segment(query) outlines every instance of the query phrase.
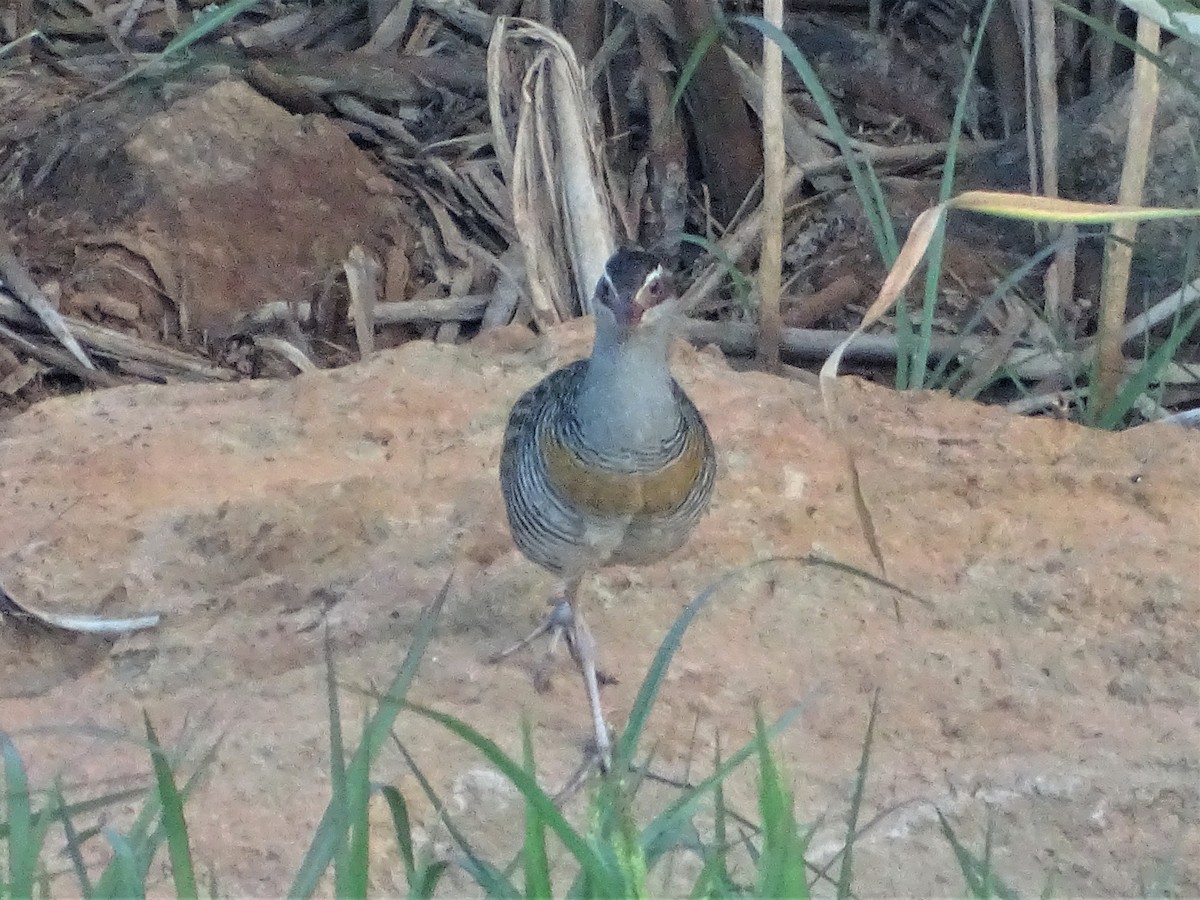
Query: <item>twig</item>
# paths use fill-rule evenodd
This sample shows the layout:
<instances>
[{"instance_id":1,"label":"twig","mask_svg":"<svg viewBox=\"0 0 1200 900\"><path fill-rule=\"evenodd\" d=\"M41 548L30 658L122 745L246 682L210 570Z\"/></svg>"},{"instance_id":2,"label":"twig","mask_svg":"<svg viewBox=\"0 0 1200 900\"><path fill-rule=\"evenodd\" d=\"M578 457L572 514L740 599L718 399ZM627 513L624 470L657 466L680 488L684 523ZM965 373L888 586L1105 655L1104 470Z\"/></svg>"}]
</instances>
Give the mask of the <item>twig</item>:
<instances>
[{"instance_id":1,"label":"twig","mask_svg":"<svg viewBox=\"0 0 1200 900\"><path fill-rule=\"evenodd\" d=\"M361 360L367 358L374 352L374 333L375 313L378 303L380 265L373 255L369 255L364 248L356 244L351 249L343 265L350 296L350 308Z\"/></svg>"},{"instance_id":2,"label":"twig","mask_svg":"<svg viewBox=\"0 0 1200 900\"><path fill-rule=\"evenodd\" d=\"M464 296L377 304L375 311L375 321L379 324L395 324L421 322L474 321L481 319L491 299L489 294L469 294Z\"/></svg>"},{"instance_id":3,"label":"twig","mask_svg":"<svg viewBox=\"0 0 1200 900\"><path fill-rule=\"evenodd\" d=\"M785 324L794 328L809 328L834 312L859 299L864 291L864 286L857 276L850 273L839 277L818 291L804 298L802 302L789 309L784 317Z\"/></svg>"},{"instance_id":4,"label":"twig","mask_svg":"<svg viewBox=\"0 0 1200 900\"><path fill-rule=\"evenodd\" d=\"M1175 315L1189 304L1200 300L1200 278L1197 278L1166 297L1147 310L1127 322L1124 329L1124 341L1126 342L1142 334L1161 322Z\"/></svg>"},{"instance_id":5,"label":"twig","mask_svg":"<svg viewBox=\"0 0 1200 900\"><path fill-rule=\"evenodd\" d=\"M57 338L84 369L92 370L96 368L68 329L62 317L53 307L16 256L7 235L0 230L0 275L8 289L26 306L35 313L49 333Z\"/></svg>"},{"instance_id":6,"label":"twig","mask_svg":"<svg viewBox=\"0 0 1200 900\"><path fill-rule=\"evenodd\" d=\"M727 355L752 356L756 348L756 327L749 323L687 320L681 329L684 336L696 343L717 345ZM826 358L851 333L843 331L783 328L781 335L781 349L783 354L794 359L817 360ZM845 355L847 361L866 363L894 363L897 355L897 341L895 336L886 334L864 334L855 339L849 346ZM932 357L941 358L952 352L953 341L949 337L935 336L930 351Z\"/></svg>"},{"instance_id":7,"label":"twig","mask_svg":"<svg viewBox=\"0 0 1200 900\"><path fill-rule=\"evenodd\" d=\"M464 31L480 39L486 43L491 35L494 24L494 18L466 0L417 0L416 5L432 12Z\"/></svg>"},{"instance_id":8,"label":"twig","mask_svg":"<svg viewBox=\"0 0 1200 900\"><path fill-rule=\"evenodd\" d=\"M70 317L62 317L66 327L74 337L97 353L119 360L132 358L164 368L169 373L211 381L231 381L237 379L237 374L231 370L214 366L201 358L154 343L150 343L103 326ZM0 292L0 319L17 326L28 327L39 321L28 310L4 292ZM112 386L112 378L93 369L84 369L73 357L63 354L52 363L44 349L37 358L67 370L94 383ZM89 371L96 373L95 378L82 374ZM62 365L61 359L70 360L70 365Z\"/></svg>"},{"instance_id":9,"label":"twig","mask_svg":"<svg viewBox=\"0 0 1200 900\"><path fill-rule=\"evenodd\" d=\"M126 383L99 369L86 369L71 355L53 346L48 346L32 341L0 324L0 336L8 340L29 356L53 367L72 373L85 382L100 387L111 387Z\"/></svg>"}]
</instances>

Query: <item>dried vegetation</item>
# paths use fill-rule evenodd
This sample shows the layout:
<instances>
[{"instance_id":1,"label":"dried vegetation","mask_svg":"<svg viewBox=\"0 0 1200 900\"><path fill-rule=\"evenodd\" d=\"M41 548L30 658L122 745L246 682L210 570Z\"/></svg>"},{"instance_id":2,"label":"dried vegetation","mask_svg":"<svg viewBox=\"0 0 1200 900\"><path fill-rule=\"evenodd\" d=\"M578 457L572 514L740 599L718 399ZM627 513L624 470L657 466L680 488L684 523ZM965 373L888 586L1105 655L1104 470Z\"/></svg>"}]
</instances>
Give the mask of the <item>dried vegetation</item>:
<instances>
[{"instance_id":1,"label":"dried vegetation","mask_svg":"<svg viewBox=\"0 0 1200 900\"><path fill-rule=\"evenodd\" d=\"M994 187L1093 200L1139 203L1144 191L1119 188L1129 134L1111 124L1131 102L1131 16L1107 0L1091 2L1092 23L1018 2L752 4L683 0L369 0L365 4L229 3L206 10L169 0L71 3L21 0L0 19L6 45L0 66L0 205L9 237L0 252L0 404L18 410L48 393L141 380L224 380L338 365L415 337L454 342L512 323L540 328L587 311L591 286L611 246L628 240L655 246L680 269L692 338L765 363L802 378L860 321L897 253L897 238L937 197L947 150L958 156L959 186ZM846 352L850 371L1000 400L1026 411L1083 409L1095 348L1104 243L1089 235L959 216L948 229L935 304L903 304ZM1194 289L1195 227L1173 224L1137 233L1129 301L1151 315L1100 354L1119 382L1167 339L1181 363L1193 349L1178 332ZM1169 77L1153 132L1140 133L1150 170L1147 202L1178 207L1194 203L1197 163L1180 158L1199 106L1200 60L1180 45L1165 48ZM1158 373L1132 403L1144 418L1160 418L1200 396L1186 363ZM763 54L764 19L777 9L786 43L781 78ZM985 18L978 75L967 63ZM763 171L774 183L763 204Z\"/></svg>"}]
</instances>

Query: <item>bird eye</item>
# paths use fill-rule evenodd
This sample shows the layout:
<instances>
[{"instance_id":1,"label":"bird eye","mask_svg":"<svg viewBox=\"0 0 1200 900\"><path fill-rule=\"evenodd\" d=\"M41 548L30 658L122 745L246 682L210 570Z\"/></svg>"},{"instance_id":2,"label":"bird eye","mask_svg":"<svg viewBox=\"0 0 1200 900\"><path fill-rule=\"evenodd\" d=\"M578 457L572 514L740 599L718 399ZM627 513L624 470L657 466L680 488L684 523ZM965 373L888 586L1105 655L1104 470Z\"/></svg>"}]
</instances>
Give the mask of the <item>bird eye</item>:
<instances>
[{"instance_id":1,"label":"bird eye","mask_svg":"<svg viewBox=\"0 0 1200 900\"><path fill-rule=\"evenodd\" d=\"M661 278L656 278L648 285L648 289L652 297L656 298L660 298L664 292L665 289Z\"/></svg>"}]
</instances>

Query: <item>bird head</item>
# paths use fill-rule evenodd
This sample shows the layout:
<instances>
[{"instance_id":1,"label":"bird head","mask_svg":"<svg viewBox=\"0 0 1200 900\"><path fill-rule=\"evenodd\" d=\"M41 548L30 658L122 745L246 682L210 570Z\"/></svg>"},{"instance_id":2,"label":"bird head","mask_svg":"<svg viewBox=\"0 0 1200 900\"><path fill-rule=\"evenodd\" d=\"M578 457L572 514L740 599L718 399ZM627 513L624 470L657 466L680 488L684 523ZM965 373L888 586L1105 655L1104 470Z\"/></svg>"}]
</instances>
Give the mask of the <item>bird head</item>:
<instances>
[{"instance_id":1,"label":"bird head","mask_svg":"<svg viewBox=\"0 0 1200 900\"><path fill-rule=\"evenodd\" d=\"M659 334L678 305L674 283L663 262L653 254L633 247L621 247L609 258L596 288L594 303L599 328L612 327L618 341L624 341L640 334Z\"/></svg>"}]
</instances>

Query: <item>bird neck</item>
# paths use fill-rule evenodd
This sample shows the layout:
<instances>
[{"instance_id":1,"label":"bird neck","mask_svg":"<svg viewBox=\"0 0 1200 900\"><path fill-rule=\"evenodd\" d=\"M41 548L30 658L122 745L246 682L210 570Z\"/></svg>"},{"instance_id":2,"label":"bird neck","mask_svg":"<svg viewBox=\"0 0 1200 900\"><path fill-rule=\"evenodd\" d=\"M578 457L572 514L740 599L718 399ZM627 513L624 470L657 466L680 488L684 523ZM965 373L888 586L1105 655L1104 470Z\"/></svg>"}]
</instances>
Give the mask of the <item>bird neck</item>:
<instances>
[{"instance_id":1,"label":"bird neck","mask_svg":"<svg viewBox=\"0 0 1200 900\"><path fill-rule=\"evenodd\" d=\"M678 433L680 412L667 361L668 336L665 332L641 333L622 338L609 329L598 326L595 343L577 400L580 426L585 441L595 449L630 450L660 447Z\"/></svg>"}]
</instances>

